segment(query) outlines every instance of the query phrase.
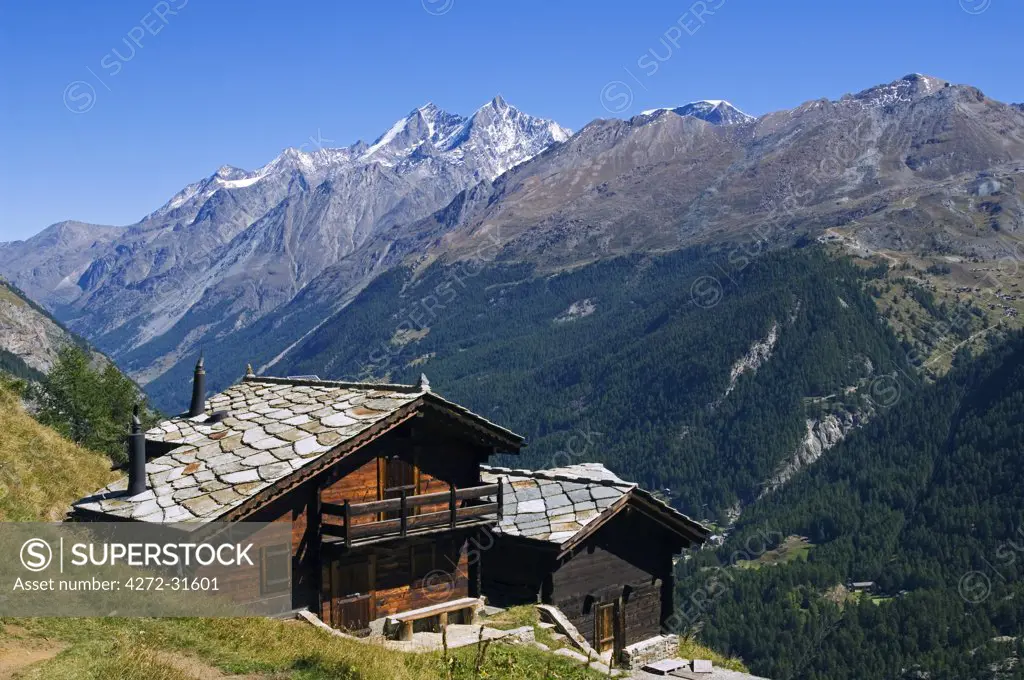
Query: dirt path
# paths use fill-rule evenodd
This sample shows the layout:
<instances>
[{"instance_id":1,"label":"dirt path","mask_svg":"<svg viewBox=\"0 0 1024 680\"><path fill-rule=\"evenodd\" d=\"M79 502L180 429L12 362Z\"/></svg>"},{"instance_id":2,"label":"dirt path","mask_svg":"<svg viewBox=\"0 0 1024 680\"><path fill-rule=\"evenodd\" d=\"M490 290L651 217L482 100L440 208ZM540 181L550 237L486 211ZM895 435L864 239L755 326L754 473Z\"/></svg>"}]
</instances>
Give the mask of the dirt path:
<instances>
[{"instance_id":1,"label":"dirt path","mask_svg":"<svg viewBox=\"0 0 1024 680\"><path fill-rule=\"evenodd\" d=\"M0 643L0 679L12 678L16 672L23 670L34 664L42 662L52 658L68 647L66 643L55 641L29 641L16 640Z\"/></svg>"}]
</instances>

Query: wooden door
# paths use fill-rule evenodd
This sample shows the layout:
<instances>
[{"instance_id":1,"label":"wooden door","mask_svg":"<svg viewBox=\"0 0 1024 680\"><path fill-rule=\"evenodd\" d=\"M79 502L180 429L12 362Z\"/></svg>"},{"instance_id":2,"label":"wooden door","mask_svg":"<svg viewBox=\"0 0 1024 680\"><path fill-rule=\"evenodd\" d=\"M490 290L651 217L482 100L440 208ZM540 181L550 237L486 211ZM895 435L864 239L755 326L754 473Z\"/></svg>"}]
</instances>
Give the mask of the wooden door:
<instances>
[{"instance_id":1,"label":"wooden door","mask_svg":"<svg viewBox=\"0 0 1024 680\"><path fill-rule=\"evenodd\" d=\"M616 637L616 627L615 604L612 603L598 605L595 614L595 647L600 654L615 647Z\"/></svg>"},{"instance_id":2,"label":"wooden door","mask_svg":"<svg viewBox=\"0 0 1024 680\"><path fill-rule=\"evenodd\" d=\"M329 604L329 624L335 628L355 631L366 629L374 616L374 561L371 557L355 560L341 560L337 559L323 565L324 590Z\"/></svg>"}]
</instances>

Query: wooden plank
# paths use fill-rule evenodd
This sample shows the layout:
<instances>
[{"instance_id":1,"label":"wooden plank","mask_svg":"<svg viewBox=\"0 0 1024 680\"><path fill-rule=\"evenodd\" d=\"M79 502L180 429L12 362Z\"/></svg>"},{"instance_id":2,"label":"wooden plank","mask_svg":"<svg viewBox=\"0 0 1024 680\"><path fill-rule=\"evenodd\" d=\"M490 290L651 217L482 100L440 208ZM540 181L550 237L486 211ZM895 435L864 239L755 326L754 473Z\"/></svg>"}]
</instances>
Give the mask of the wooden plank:
<instances>
[{"instance_id":1,"label":"wooden plank","mask_svg":"<svg viewBox=\"0 0 1024 680\"><path fill-rule=\"evenodd\" d=\"M350 501L346 500L343 507L344 527L345 531L344 536L346 547L350 547L352 538L352 527L353 525L351 507Z\"/></svg>"},{"instance_id":2,"label":"wooden plank","mask_svg":"<svg viewBox=\"0 0 1024 680\"><path fill-rule=\"evenodd\" d=\"M387 499L384 500L352 504L352 511L354 515L376 514L382 512L392 512L401 510L401 499ZM413 508L436 503L448 503L450 498L450 490L432 493L407 496L407 506ZM499 493L500 485L492 484L468 488L456 489L455 494L456 500L471 500ZM341 506L330 503L323 503L323 512L330 514L340 514Z\"/></svg>"},{"instance_id":3,"label":"wooden plank","mask_svg":"<svg viewBox=\"0 0 1024 680\"><path fill-rule=\"evenodd\" d=\"M453 601L436 604L413 610L398 613L391 616L390 618L400 621L412 621L452 612L471 607L478 607L481 601L477 598L461 598Z\"/></svg>"},{"instance_id":4,"label":"wooden plank","mask_svg":"<svg viewBox=\"0 0 1024 680\"><path fill-rule=\"evenodd\" d=\"M406 490L402 489L400 493L400 515L399 519L400 523L400 534L403 538L406 536L408 527L408 518L407 495Z\"/></svg>"},{"instance_id":5,"label":"wooden plank","mask_svg":"<svg viewBox=\"0 0 1024 680\"><path fill-rule=\"evenodd\" d=\"M459 500L470 500L492 495L498 494L500 490L500 484L490 484L466 488L456 489L456 498Z\"/></svg>"},{"instance_id":6,"label":"wooden plank","mask_svg":"<svg viewBox=\"0 0 1024 680\"><path fill-rule=\"evenodd\" d=\"M324 514L335 516L344 516L344 506L345 505L327 502L321 502L320 510Z\"/></svg>"},{"instance_id":7,"label":"wooden plank","mask_svg":"<svg viewBox=\"0 0 1024 680\"><path fill-rule=\"evenodd\" d=\"M458 520L475 518L491 514L497 514L500 507L497 503L492 503L483 505L458 508L457 515Z\"/></svg>"},{"instance_id":8,"label":"wooden plank","mask_svg":"<svg viewBox=\"0 0 1024 680\"><path fill-rule=\"evenodd\" d=\"M321 524L321 532L326 535L344 538L346 533L345 526L326 523Z\"/></svg>"},{"instance_id":9,"label":"wooden plank","mask_svg":"<svg viewBox=\"0 0 1024 680\"><path fill-rule=\"evenodd\" d=\"M393 512L400 509L400 499L387 499L385 500L375 501L364 503L356 503L352 504L352 508L353 514L358 516L388 512Z\"/></svg>"}]
</instances>

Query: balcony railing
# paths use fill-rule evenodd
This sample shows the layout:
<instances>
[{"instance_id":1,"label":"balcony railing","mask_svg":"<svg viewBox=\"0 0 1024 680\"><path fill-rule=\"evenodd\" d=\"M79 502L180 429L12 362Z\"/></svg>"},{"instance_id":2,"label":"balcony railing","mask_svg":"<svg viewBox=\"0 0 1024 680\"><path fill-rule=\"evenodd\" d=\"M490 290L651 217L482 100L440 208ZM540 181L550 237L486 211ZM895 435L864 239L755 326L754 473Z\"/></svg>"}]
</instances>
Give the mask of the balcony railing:
<instances>
[{"instance_id":1,"label":"balcony railing","mask_svg":"<svg viewBox=\"0 0 1024 680\"><path fill-rule=\"evenodd\" d=\"M346 548L359 540L394 535L404 538L410 531L447 525L450 530L493 514L500 521L502 513L502 484L491 484L459 489L452 484L448 491L424 494L409 495L403 490L399 498L361 503L322 503L321 508L323 515L341 520L341 524L323 521L320 527L323 534L343 539ZM448 508L441 511L417 512L424 506L436 505L447 502ZM495 497L497 502L479 502L486 497ZM368 516L372 517L372 521L357 521ZM396 517L382 518L380 517L397 513Z\"/></svg>"}]
</instances>

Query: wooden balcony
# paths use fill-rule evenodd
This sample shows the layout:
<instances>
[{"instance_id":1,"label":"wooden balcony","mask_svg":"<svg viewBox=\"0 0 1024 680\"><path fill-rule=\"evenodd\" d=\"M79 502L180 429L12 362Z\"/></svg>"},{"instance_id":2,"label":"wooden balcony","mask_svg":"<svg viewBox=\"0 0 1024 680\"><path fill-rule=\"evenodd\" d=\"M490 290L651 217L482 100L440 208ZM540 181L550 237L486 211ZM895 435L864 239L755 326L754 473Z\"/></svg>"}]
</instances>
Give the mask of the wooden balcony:
<instances>
[{"instance_id":1,"label":"wooden balcony","mask_svg":"<svg viewBox=\"0 0 1024 680\"><path fill-rule=\"evenodd\" d=\"M425 494L408 495L403 491L399 498L361 503L321 503L321 509L324 519L320 525L325 537L334 537L347 547L380 538L393 537L404 537L412 533L424 533L500 521L502 512L502 484L490 484L459 489L451 485L448 491ZM448 504L446 510L422 512L421 507ZM496 502L487 502L484 497L494 497Z\"/></svg>"}]
</instances>

